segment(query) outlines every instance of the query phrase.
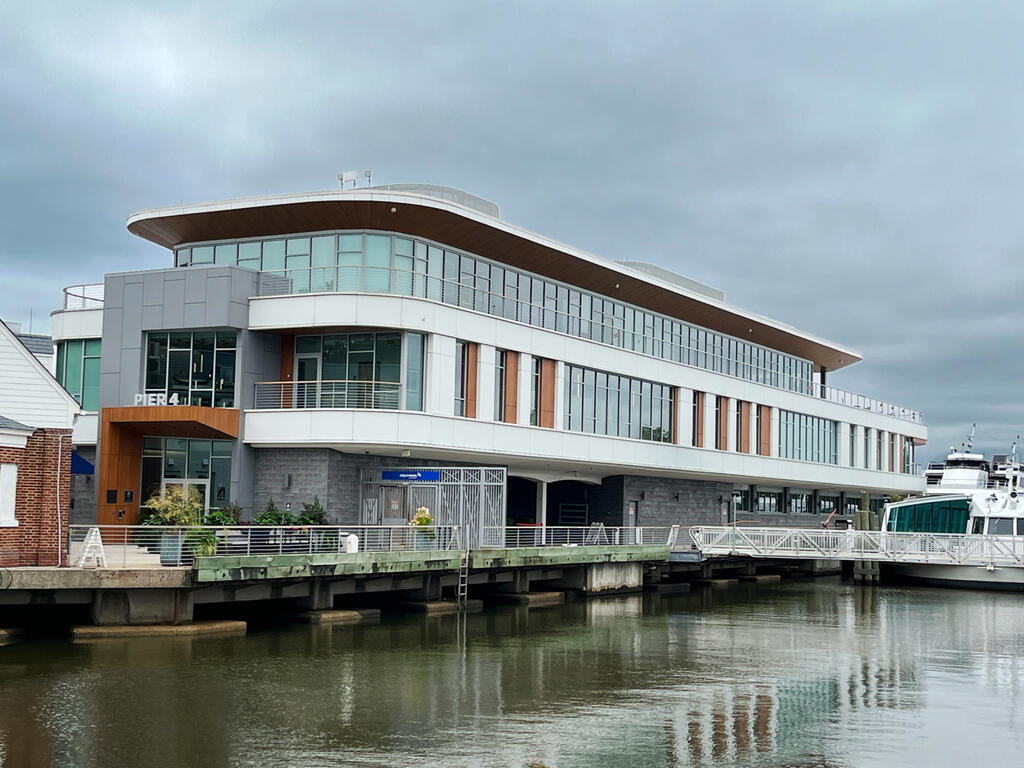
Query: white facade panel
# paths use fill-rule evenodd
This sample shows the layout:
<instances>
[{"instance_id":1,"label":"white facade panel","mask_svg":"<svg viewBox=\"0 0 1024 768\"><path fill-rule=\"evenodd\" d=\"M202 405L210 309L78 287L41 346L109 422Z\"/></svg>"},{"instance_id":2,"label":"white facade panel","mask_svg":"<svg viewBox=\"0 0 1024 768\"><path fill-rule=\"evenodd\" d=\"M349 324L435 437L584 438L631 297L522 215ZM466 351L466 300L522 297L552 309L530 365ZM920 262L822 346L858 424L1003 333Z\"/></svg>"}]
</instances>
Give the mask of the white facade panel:
<instances>
[{"instance_id":1,"label":"white facade panel","mask_svg":"<svg viewBox=\"0 0 1024 768\"><path fill-rule=\"evenodd\" d=\"M65 340L86 339L98 339L102 337L103 310L100 308L83 310L58 310L51 313L50 328L51 336L54 342Z\"/></svg>"},{"instance_id":2,"label":"white facade panel","mask_svg":"<svg viewBox=\"0 0 1024 768\"><path fill-rule=\"evenodd\" d=\"M49 371L33 356L21 344L5 325L0 324L0 399L0 414L19 423L36 428L71 428L76 414L80 411L78 404L57 382Z\"/></svg>"}]
</instances>

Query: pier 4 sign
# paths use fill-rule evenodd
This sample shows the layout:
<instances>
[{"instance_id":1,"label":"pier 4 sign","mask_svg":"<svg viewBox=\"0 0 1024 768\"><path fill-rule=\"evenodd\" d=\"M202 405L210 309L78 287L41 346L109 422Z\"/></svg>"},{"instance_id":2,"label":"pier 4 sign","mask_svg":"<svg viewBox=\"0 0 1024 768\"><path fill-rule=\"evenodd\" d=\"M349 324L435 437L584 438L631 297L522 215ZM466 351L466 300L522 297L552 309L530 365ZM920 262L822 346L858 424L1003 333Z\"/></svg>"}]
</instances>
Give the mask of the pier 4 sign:
<instances>
[{"instance_id":1,"label":"pier 4 sign","mask_svg":"<svg viewBox=\"0 0 1024 768\"><path fill-rule=\"evenodd\" d=\"M407 482L440 482L440 470L382 470L382 480L400 481Z\"/></svg>"},{"instance_id":2,"label":"pier 4 sign","mask_svg":"<svg viewBox=\"0 0 1024 768\"><path fill-rule=\"evenodd\" d=\"M179 400L179 393L173 393L169 396L163 392L157 393L136 393L134 396L134 405L139 406L156 406L177 405L182 404Z\"/></svg>"}]
</instances>

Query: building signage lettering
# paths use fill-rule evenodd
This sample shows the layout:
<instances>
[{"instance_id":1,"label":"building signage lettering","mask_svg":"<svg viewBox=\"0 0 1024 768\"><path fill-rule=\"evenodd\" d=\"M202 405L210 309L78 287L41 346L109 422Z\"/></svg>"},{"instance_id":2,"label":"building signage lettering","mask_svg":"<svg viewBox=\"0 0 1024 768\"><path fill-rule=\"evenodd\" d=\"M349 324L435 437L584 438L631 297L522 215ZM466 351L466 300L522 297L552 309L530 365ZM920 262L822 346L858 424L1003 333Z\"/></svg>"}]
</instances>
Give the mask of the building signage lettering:
<instances>
[{"instance_id":1,"label":"building signage lettering","mask_svg":"<svg viewBox=\"0 0 1024 768\"><path fill-rule=\"evenodd\" d=\"M179 393L174 393L169 396L163 392L157 392L155 393L136 393L134 396L134 405L139 406L157 406L176 405L183 404L179 402Z\"/></svg>"},{"instance_id":2,"label":"building signage lettering","mask_svg":"<svg viewBox=\"0 0 1024 768\"><path fill-rule=\"evenodd\" d=\"M440 482L440 470L382 470L382 479L386 480L412 482Z\"/></svg>"}]
</instances>

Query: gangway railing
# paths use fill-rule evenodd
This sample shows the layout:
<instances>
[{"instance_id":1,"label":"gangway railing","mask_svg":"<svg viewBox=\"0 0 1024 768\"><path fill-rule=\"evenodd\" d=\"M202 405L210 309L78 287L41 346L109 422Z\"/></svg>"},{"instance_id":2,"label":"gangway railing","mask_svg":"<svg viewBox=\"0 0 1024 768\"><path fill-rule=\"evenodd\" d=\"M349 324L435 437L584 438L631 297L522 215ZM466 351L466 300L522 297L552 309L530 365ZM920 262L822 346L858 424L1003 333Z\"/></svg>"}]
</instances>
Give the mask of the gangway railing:
<instances>
[{"instance_id":1,"label":"gangway railing","mask_svg":"<svg viewBox=\"0 0 1024 768\"><path fill-rule=\"evenodd\" d=\"M694 546L704 556L746 556L760 558L824 559L902 563L967 565L991 568L1000 567L1024 567L1024 537L964 534L920 533L850 530L845 531L789 528L747 528L735 526L701 526L690 528L689 534Z\"/></svg>"}]
</instances>

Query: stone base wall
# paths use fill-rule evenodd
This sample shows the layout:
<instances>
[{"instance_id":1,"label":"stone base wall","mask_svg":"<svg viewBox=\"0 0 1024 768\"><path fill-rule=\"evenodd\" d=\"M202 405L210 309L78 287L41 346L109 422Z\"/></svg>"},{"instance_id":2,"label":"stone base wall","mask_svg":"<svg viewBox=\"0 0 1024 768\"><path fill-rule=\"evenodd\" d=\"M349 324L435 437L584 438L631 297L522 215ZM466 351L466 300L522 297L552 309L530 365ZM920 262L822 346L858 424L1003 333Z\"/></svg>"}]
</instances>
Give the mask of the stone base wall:
<instances>
[{"instance_id":1,"label":"stone base wall","mask_svg":"<svg viewBox=\"0 0 1024 768\"><path fill-rule=\"evenodd\" d=\"M328 522L332 524L360 524L360 479L362 470L386 467L416 467L473 466L466 462L459 463L417 459L348 454L330 449L312 448L265 448L256 450L253 502L253 516L260 515L272 498L278 508L285 509L289 503L293 514L301 513L303 504L310 503L317 497L327 513Z\"/></svg>"},{"instance_id":2,"label":"stone base wall","mask_svg":"<svg viewBox=\"0 0 1024 768\"><path fill-rule=\"evenodd\" d=\"M630 500L638 502L637 526L696 525L719 525L723 523L721 512L722 501L731 501L733 484L711 481L635 476L625 476L624 481L623 511Z\"/></svg>"}]
</instances>

